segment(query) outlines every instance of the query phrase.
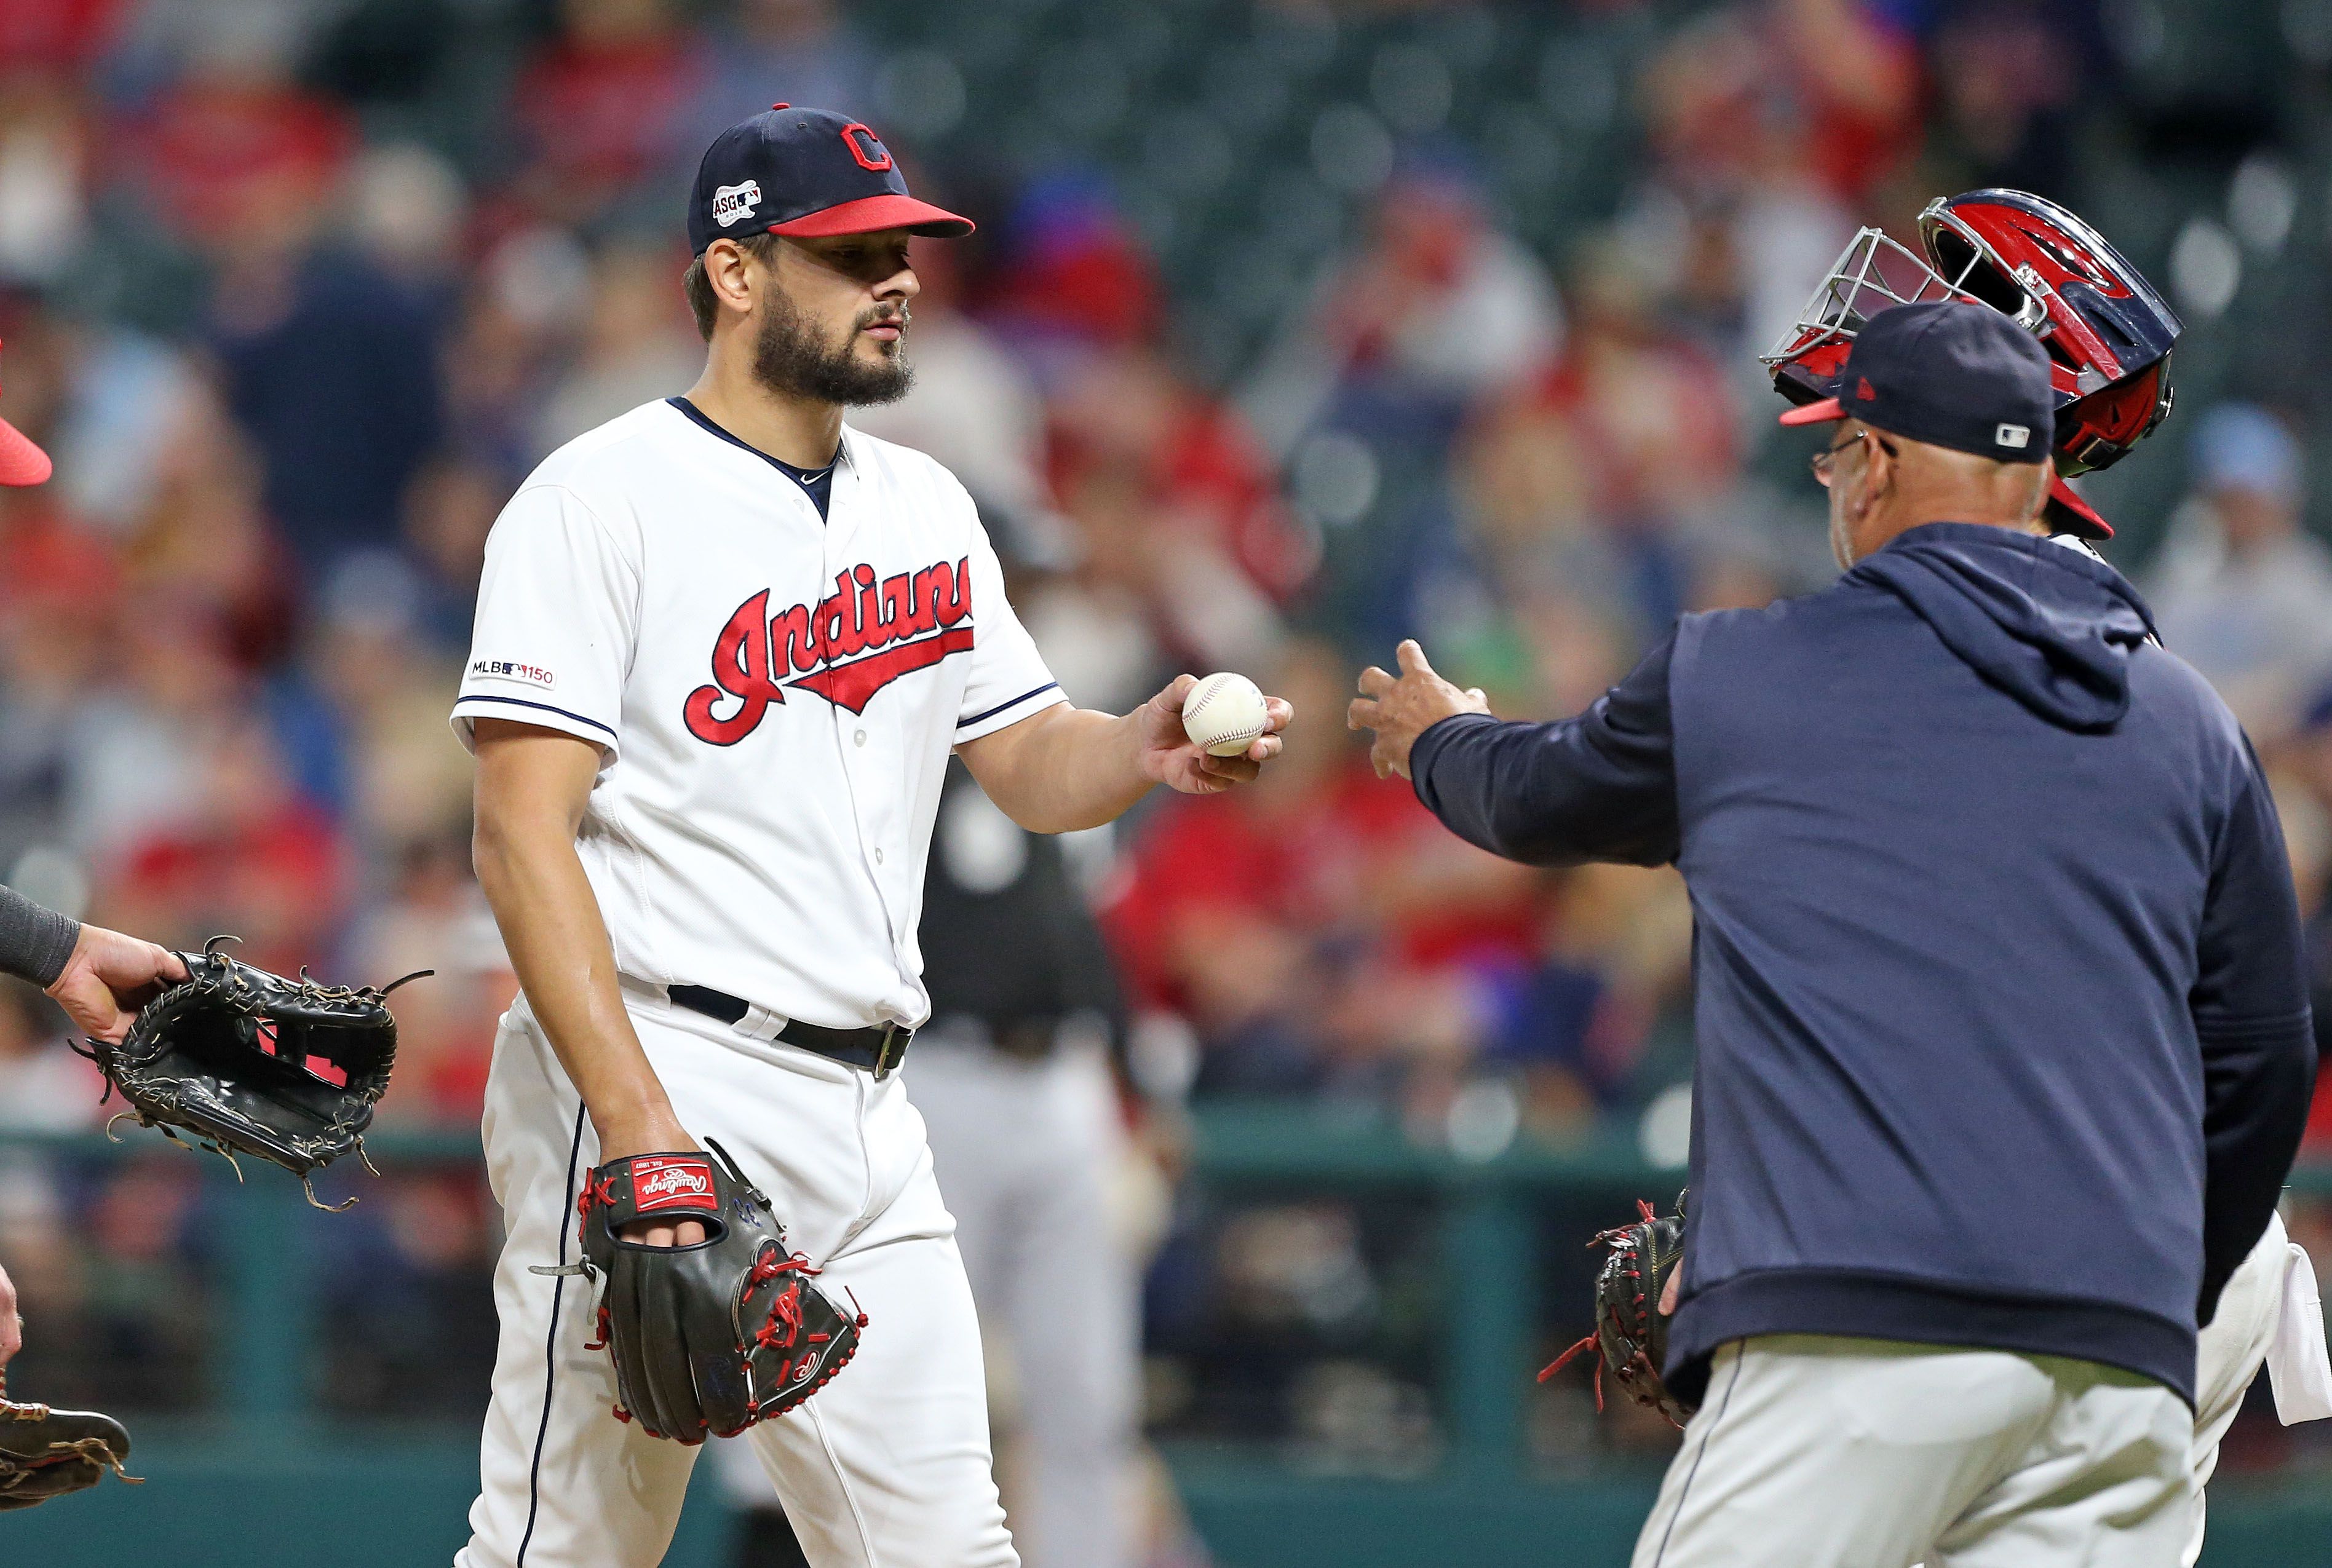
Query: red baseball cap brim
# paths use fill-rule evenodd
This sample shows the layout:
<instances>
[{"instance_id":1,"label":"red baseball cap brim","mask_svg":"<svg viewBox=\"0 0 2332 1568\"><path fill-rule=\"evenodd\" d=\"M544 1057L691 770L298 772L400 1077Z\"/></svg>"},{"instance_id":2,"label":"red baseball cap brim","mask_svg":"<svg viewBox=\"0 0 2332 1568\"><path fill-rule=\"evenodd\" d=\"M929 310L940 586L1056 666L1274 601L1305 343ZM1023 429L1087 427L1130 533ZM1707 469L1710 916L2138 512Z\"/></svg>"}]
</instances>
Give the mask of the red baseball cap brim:
<instances>
[{"instance_id":1,"label":"red baseball cap brim","mask_svg":"<svg viewBox=\"0 0 2332 1568\"><path fill-rule=\"evenodd\" d=\"M35 443L5 420L0 420L0 484L11 486L29 486L43 483L53 475L53 464L48 454Z\"/></svg>"},{"instance_id":2,"label":"red baseball cap brim","mask_svg":"<svg viewBox=\"0 0 2332 1568\"><path fill-rule=\"evenodd\" d=\"M1777 420L1781 425L1792 426L1842 420L1849 416L1837 397L1830 397L1783 410Z\"/></svg>"},{"instance_id":3,"label":"red baseball cap brim","mask_svg":"<svg viewBox=\"0 0 2332 1568\"><path fill-rule=\"evenodd\" d=\"M887 193L838 204L784 223L769 225L768 232L788 237L824 237L903 229L918 236L956 238L971 234L977 227L970 220L905 195Z\"/></svg>"}]
</instances>

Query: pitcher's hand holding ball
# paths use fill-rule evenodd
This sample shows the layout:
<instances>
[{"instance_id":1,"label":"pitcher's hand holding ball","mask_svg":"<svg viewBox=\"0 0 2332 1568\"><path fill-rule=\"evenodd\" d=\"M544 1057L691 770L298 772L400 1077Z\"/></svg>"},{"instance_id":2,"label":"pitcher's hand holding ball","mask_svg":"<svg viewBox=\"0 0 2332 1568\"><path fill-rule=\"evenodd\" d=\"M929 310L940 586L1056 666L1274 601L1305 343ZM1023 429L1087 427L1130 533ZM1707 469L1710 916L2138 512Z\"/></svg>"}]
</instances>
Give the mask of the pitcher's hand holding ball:
<instances>
[{"instance_id":1,"label":"pitcher's hand holding ball","mask_svg":"<svg viewBox=\"0 0 2332 1568\"><path fill-rule=\"evenodd\" d=\"M1199 687L1237 707L1241 688L1254 689L1243 677L1214 675L1204 681L1184 674L1138 711L1142 769L1150 777L1184 794L1213 794L1258 777L1263 763L1280 751L1280 733L1292 719L1292 705L1279 697L1262 696L1263 720L1261 733L1229 755L1215 754L1209 745L1220 743L1220 731L1206 724L1195 736L1183 724L1184 703Z\"/></svg>"},{"instance_id":2,"label":"pitcher's hand holding ball","mask_svg":"<svg viewBox=\"0 0 2332 1568\"><path fill-rule=\"evenodd\" d=\"M1460 690L1438 675L1431 667L1419 644L1414 639L1401 641L1397 649L1398 676L1372 664L1358 679L1361 694L1348 708L1348 728L1375 731L1370 757L1379 777L1410 778L1409 759L1415 741L1424 731L1441 719L1466 712L1490 712L1486 695L1480 688Z\"/></svg>"}]
</instances>

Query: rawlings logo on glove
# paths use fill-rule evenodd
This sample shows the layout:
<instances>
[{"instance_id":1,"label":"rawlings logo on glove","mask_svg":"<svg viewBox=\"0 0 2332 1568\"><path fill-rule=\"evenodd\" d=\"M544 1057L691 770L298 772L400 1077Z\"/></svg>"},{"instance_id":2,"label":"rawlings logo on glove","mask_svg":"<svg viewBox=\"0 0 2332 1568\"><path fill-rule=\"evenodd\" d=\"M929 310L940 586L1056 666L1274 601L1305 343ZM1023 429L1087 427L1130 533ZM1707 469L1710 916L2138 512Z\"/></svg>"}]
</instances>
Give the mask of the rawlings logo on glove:
<instances>
[{"instance_id":1,"label":"rawlings logo on glove","mask_svg":"<svg viewBox=\"0 0 2332 1568\"><path fill-rule=\"evenodd\" d=\"M790 1248L766 1196L746 1181L724 1149L707 1139L714 1160L694 1152L641 1155L610 1162L589 1174L579 1200L584 1262L559 1267L530 1266L537 1275L580 1275L597 1281L597 1334L585 1348L608 1351L616 1371L618 1420L637 1420L648 1434L695 1446L709 1435L726 1437L800 1405L854 1357L868 1317L855 1306L846 1315L812 1282L820 1271ZM690 1246L656 1247L623 1238L623 1230L643 1216L683 1214L703 1225L709 1239Z\"/></svg>"},{"instance_id":2,"label":"rawlings logo on glove","mask_svg":"<svg viewBox=\"0 0 2332 1568\"><path fill-rule=\"evenodd\" d=\"M714 1207L712 1166L702 1159L669 1159L662 1157L640 1157L633 1162L632 1175L638 1210L645 1212L680 1208L710 1209Z\"/></svg>"}]
</instances>

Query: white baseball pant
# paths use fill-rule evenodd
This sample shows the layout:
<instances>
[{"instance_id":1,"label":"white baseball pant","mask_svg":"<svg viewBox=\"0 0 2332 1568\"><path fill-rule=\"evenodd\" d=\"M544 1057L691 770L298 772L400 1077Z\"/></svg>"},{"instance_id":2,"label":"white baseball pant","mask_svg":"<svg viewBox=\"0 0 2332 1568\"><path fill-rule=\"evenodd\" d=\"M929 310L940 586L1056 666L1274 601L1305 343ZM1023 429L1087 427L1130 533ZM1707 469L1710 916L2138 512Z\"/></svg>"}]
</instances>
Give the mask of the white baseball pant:
<instances>
[{"instance_id":1,"label":"white baseball pant","mask_svg":"<svg viewBox=\"0 0 2332 1568\"><path fill-rule=\"evenodd\" d=\"M934 1181L922 1121L897 1075L884 1080L786 1046L759 1042L626 981L625 999L644 1048L685 1128L720 1141L769 1197L792 1244L826 1269L819 1283L841 1301L849 1291L871 1318L856 1359L802 1407L749 1433L813 1568L1018 1568L992 1477L979 1326L950 1219ZM575 1198L598 1152L577 1095L522 998L503 1018L488 1086L483 1127L489 1176L508 1230L494 1284L502 1334L482 1447L482 1488L456 1568L651 1568L669 1546L698 1449L652 1437L610 1415L617 1393L607 1353L583 1349L593 1330L589 1282L533 1275L528 1267L576 1260Z\"/></svg>"},{"instance_id":2,"label":"white baseball pant","mask_svg":"<svg viewBox=\"0 0 2332 1568\"><path fill-rule=\"evenodd\" d=\"M2079 1360L1831 1336L1780 1334L1721 1346L1703 1406L1692 1419L1635 1550L1632 1568L1903 1568L1924 1560L1936 1568L2172 1568L2191 1533L2193 1415L2176 1393L2140 1375Z\"/></svg>"},{"instance_id":3,"label":"white baseball pant","mask_svg":"<svg viewBox=\"0 0 2332 1568\"><path fill-rule=\"evenodd\" d=\"M1066 1043L1039 1060L1019 1060L978 1043L919 1039L906 1072L913 1102L924 1116L940 1180L988 1332L1005 1335L1012 1354L1027 1458L1027 1483L1015 1490L1015 1533L1027 1568L1131 1568L1139 1528L1139 1272L1108 1205L1123 1152L1123 1126L1105 1059L1099 1049Z\"/></svg>"}]
</instances>

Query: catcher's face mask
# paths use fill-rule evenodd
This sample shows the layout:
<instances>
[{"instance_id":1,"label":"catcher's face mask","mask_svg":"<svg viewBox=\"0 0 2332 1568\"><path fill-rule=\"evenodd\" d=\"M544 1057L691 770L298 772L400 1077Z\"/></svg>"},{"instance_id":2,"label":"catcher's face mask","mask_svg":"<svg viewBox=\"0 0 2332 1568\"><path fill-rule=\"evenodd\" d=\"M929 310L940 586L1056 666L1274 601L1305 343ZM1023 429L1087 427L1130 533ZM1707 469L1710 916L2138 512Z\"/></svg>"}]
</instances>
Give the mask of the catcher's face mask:
<instances>
[{"instance_id":1,"label":"catcher's face mask","mask_svg":"<svg viewBox=\"0 0 2332 1568\"><path fill-rule=\"evenodd\" d=\"M2168 359L2182 325L2147 281L2088 225L2063 208L2026 193L1989 189L1932 201L1918 218L1924 256L1872 227L1858 233L1782 337L1762 357L1782 396L1801 405L1828 395L1852 339L1874 315L1897 305L1954 299L1983 304L2007 315L2040 339L2050 356L2057 408L2055 453L2059 473L2069 476L2109 466L2154 429L2169 412L2172 398Z\"/></svg>"}]
</instances>

